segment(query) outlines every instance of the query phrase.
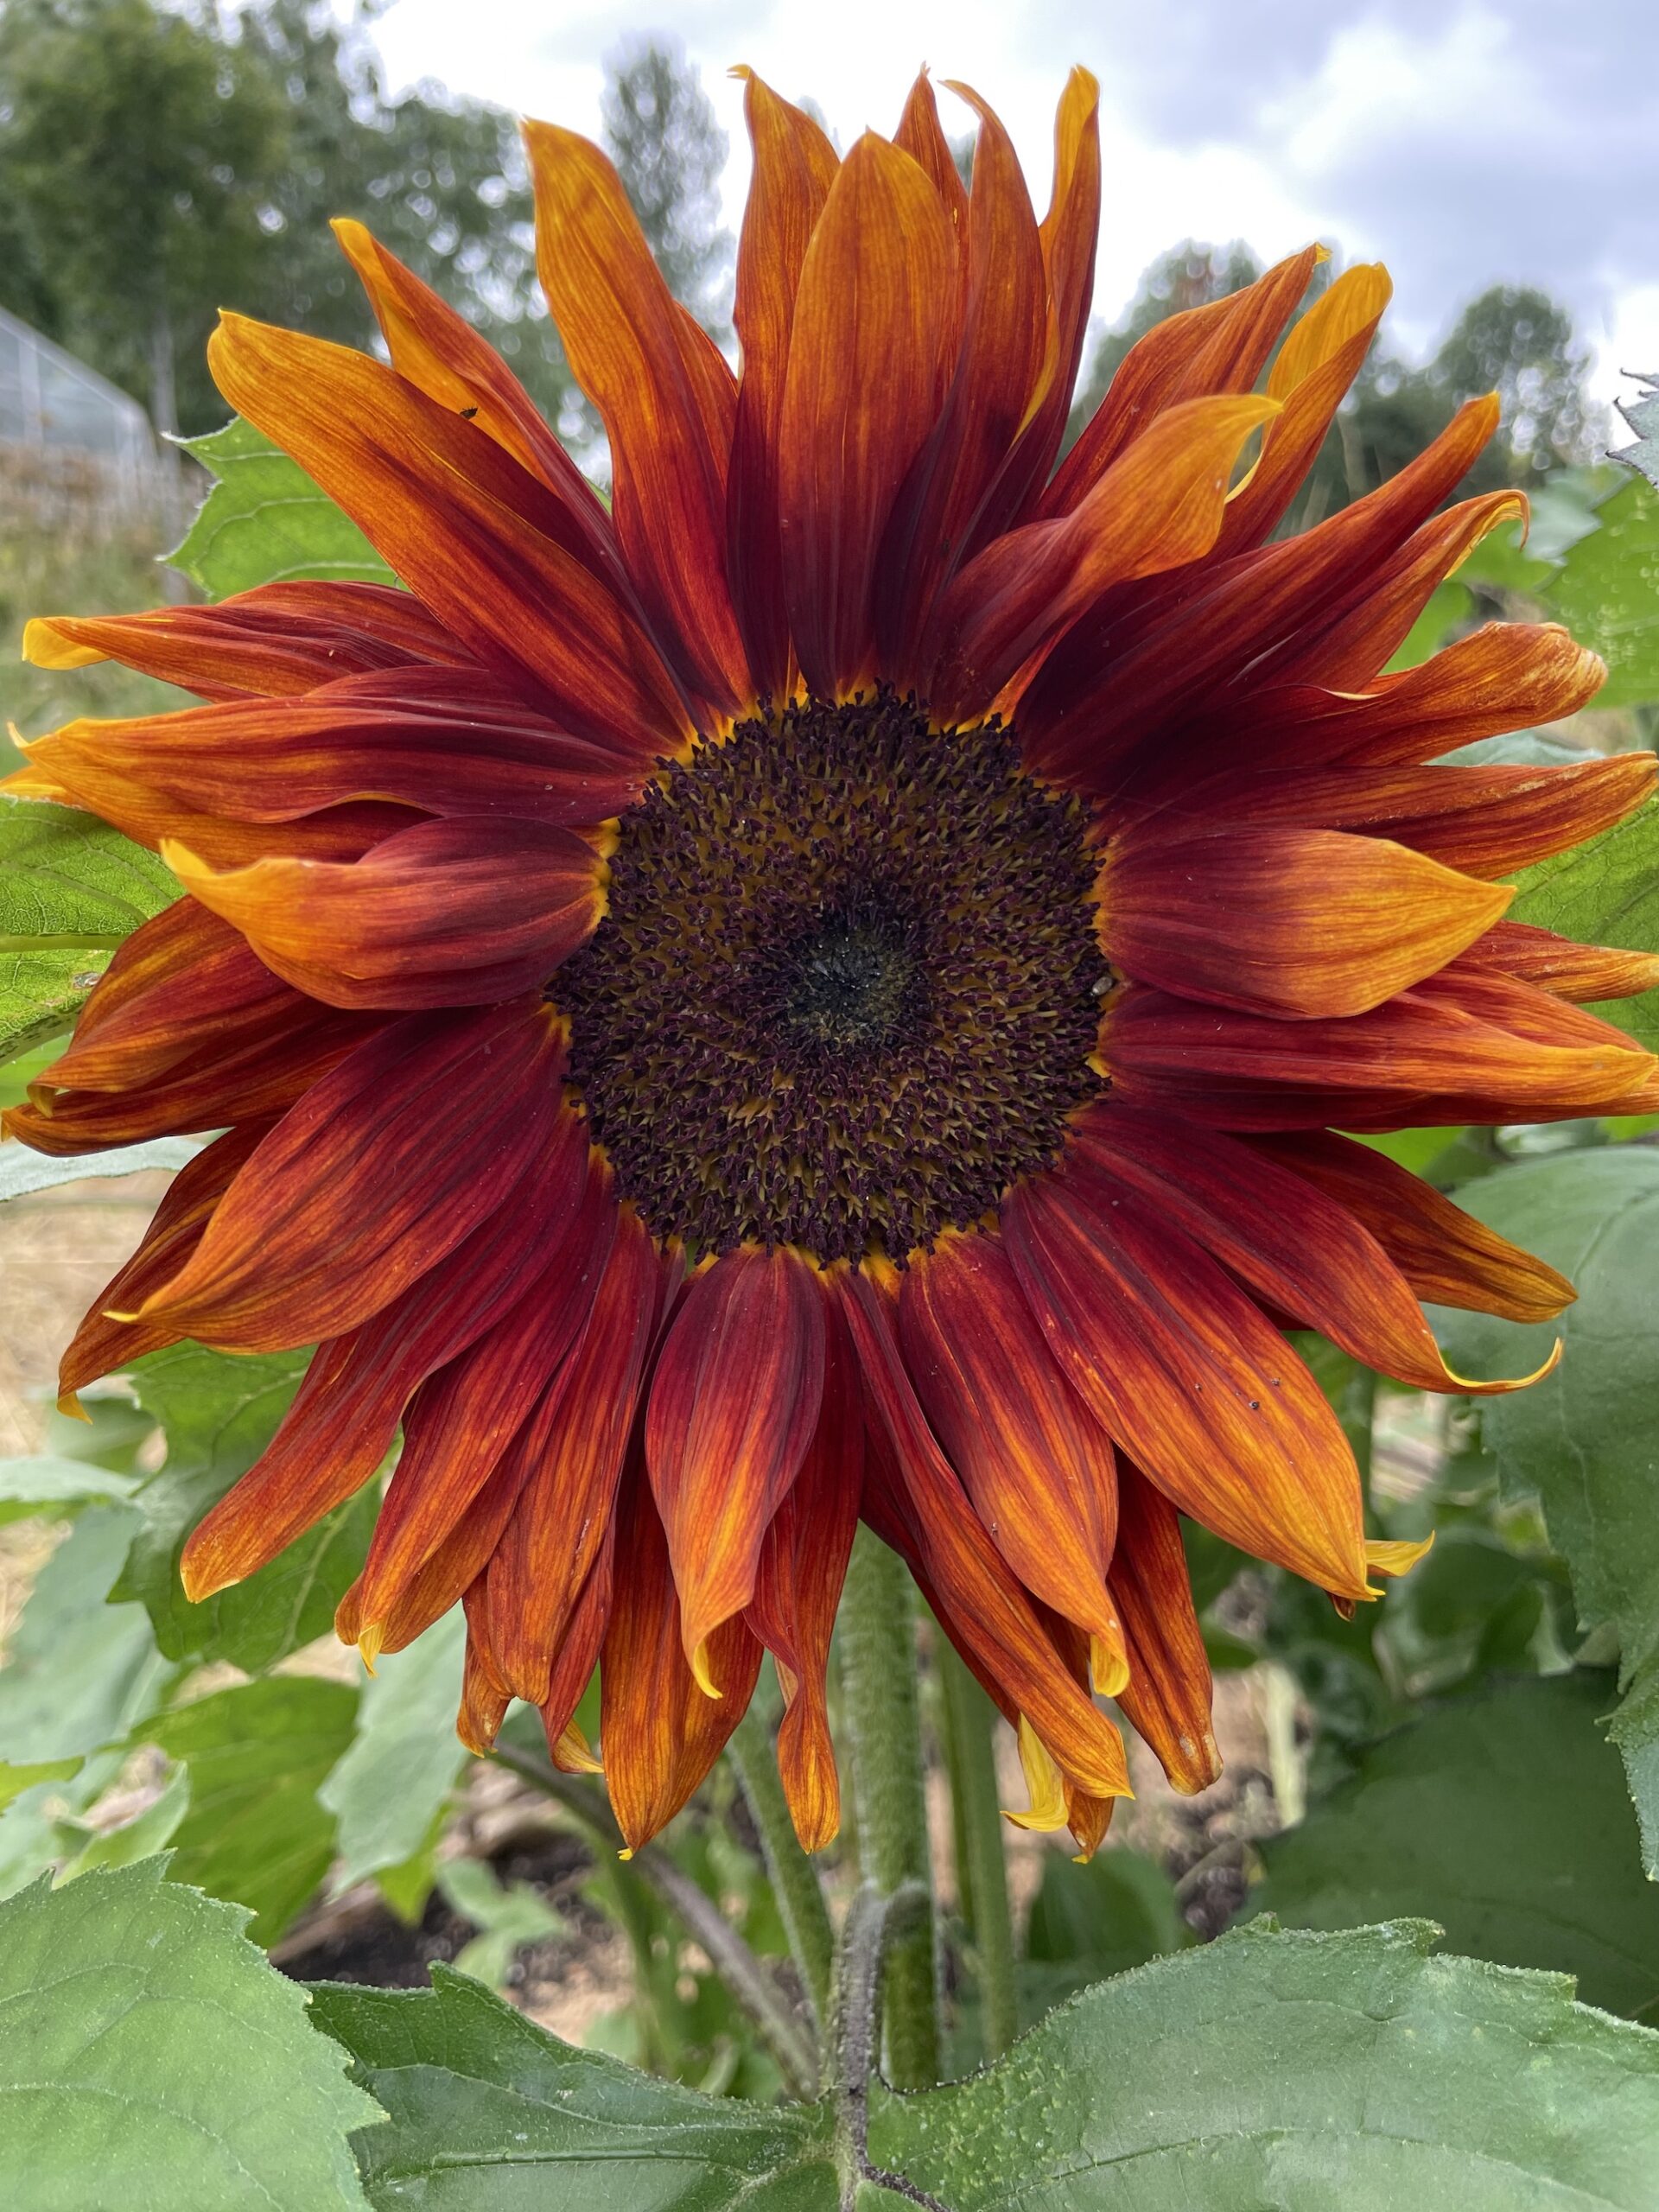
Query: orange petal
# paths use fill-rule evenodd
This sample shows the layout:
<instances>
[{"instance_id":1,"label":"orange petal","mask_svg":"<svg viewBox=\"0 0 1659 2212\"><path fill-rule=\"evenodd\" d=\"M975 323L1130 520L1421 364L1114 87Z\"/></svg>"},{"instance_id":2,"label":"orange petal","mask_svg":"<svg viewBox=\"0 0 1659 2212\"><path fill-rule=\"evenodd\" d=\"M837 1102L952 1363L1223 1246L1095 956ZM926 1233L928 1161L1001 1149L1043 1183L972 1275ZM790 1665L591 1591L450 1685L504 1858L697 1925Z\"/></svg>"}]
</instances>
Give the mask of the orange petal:
<instances>
[{"instance_id":1,"label":"orange petal","mask_svg":"<svg viewBox=\"0 0 1659 2212\"><path fill-rule=\"evenodd\" d=\"M880 543L901 484L938 415L946 371L954 242L936 189L909 156L867 131L838 170L804 259L796 301L780 429L780 513L784 589L798 656L809 690L823 698L846 697L874 673L874 588Z\"/></svg>"},{"instance_id":2,"label":"orange petal","mask_svg":"<svg viewBox=\"0 0 1659 2212\"><path fill-rule=\"evenodd\" d=\"M1211 1726L1212 1673L1194 1605L1177 1512L1157 1486L1127 1460L1120 1463L1121 1499L1120 1539L1111 1585L1123 1617L1130 1657L1129 1683L1117 1698L1125 1715L1158 1758L1173 1788L1192 1795L1217 1781L1223 1764Z\"/></svg>"},{"instance_id":3,"label":"orange petal","mask_svg":"<svg viewBox=\"0 0 1659 2212\"><path fill-rule=\"evenodd\" d=\"M176 1274L194 1249L226 1188L269 1128L269 1123L253 1122L226 1133L195 1156L174 1177L137 1249L93 1300L60 1362L59 1401L62 1409L86 1383L176 1340L173 1332L162 1326L115 1322L111 1312L135 1312L151 1293Z\"/></svg>"},{"instance_id":4,"label":"orange petal","mask_svg":"<svg viewBox=\"0 0 1659 2212\"><path fill-rule=\"evenodd\" d=\"M798 1472L818 1422L825 1370L823 1298L809 1263L785 1247L768 1251L747 1248L721 1256L691 1284L672 1321L652 1380L645 1425L645 1447L652 1485L665 1530L681 1605L686 1657L701 1687L712 1697L722 1693L709 1669L704 1646L721 1624L741 1611L753 1597L766 1530Z\"/></svg>"},{"instance_id":5,"label":"orange petal","mask_svg":"<svg viewBox=\"0 0 1659 2212\"><path fill-rule=\"evenodd\" d=\"M569 516L558 500L474 424L437 406L389 368L347 349L226 315L209 345L209 365L225 397L294 457L364 531L392 568L476 657L540 701L575 734L648 755L669 754L689 735L689 717L677 688L630 612L564 545Z\"/></svg>"},{"instance_id":6,"label":"orange petal","mask_svg":"<svg viewBox=\"0 0 1659 2212\"><path fill-rule=\"evenodd\" d=\"M1221 524L1230 469L1245 439L1273 410L1274 403L1249 395L1195 401L1163 415L1068 514L1006 534L970 563L945 592L918 670L938 719L961 723L982 714L1007 685L1109 585L1185 565L1208 551Z\"/></svg>"},{"instance_id":7,"label":"orange petal","mask_svg":"<svg viewBox=\"0 0 1659 2212\"><path fill-rule=\"evenodd\" d=\"M395 370L441 406L474 423L556 496L570 518L569 545L596 574L623 581L613 529L605 508L517 378L480 333L357 221L337 218L330 226L368 295Z\"/></svg>"},{"instance_id":8,"label":"orange petal","mask_svg":"<svg viewBox=\"0 0 1659 2212\"><path fill-rule=\"evenodd\" d=\"M535 988L593 932L603 912L604 864L588 842L569 830L533 822L473 817L422 823L385 840L353 864L275 855L229 873L216 873L181 846L167 842L162 855L193 896L240 931L269 968L315 999L347 1008L404 1010L492 1002Z\"/></svg>"},{"instance_id":9,"label":"orange petal","mask_svg":"<svg viewBox=\"0 0 1659 2212\"><path fill-rule=\"evenodd\" d=\"M1027 760L1038 772L1069 785L1104 791L1115 789L1141 746L1154 749L1162 732L1194 712L1216 713L1222 690L1249 675L1255 689L1275 652L1288 658L1305 638L1322 639L1346 612L1367 603L1376 570L1437 508L1468 470L1497 425L1497 401L1469 402L1433 445L1385 485L1303 535L1217 564L1191 588L1140 587L1145 602L1120 613L1108 598L1078 621L1049 658L1020 702L1020 729Z\"/></svg>"},{"instance_id":10,"label":"orange petal","mask_svg":"<svg viewBox=\"0 0 1659 2212\"><path fill-rule=\"evenodd\" d=\"M461 664L472 658L457 639L408 594L388 586L332 581L270 583L207 606L170 606L120 616L38 618L25 627L22 657L38 667L67 670L111 659L208 698L296 695L334 677L426 661Z\"/></svg>"},{"instance_id":11,"label":"orange petal","mask_svg":"<svg viewBox=\"0 0 1659 2212\"><path fill-rule=\"evenodd\" d=\"M554 1016L539 1003L519 1001L474 1012L412 1015L388 1026L309 1089L242 1171L187 1267L142 1310L145 1320L159 1320L224 1350L271 1351L339 1335L367 1319L442 1261L497 1205L499 1192L545 1152L556 1106L563 1042Z\"/></svg>"},{"instance_id":12,"label":"orange petal","mask_svg":"<svg viewBox=\"0 0 1659 2212\"><path fill-rule=\"evenodd\" d=\"M201 810L255 821L283 822L353 801L378 799L439 815L511 815L565 824L594 823L620 813L639 795L648 765L569 736L486 672L430 665L344 677L294 700L245 699L124 721L75 721L26 747L29 766L74 786L76 770L102 769L156 787Z\"/></svg>"},{"instance_id":13,"label":"orange petal","mask_svg":"<svg viewBox=\"0 0 1659 2212\"><path fill-rule=\"evenodd\" d=\"M749 1704L759 1670L762 1646L740 1617L727 1619L709 1638L708 1672L721 1684L721 1695L711 1698L696 1684L684 1656L678 1600L665 1535L642 1468L635 1468L626 1483L618 1507L612 1609L601 1653L601 1748L611 1802L630 1850L638 1848L674 1816L703 1780Z\"/></svg>"},{"instance_id":14,"label":"orange petal","mask_svg":"<svg viewBox=\"0 0 1659 2212\"><path fill-rule=\"evenodd\" d=\"M1103 1022L1099 1058L1126 1103L1184 1113L1211 1125L1238 1130L1431 1126L1457 1122L1560 1119L1616 1108L1605 1102L1626 1096L1648 1080L1652 1065L1630 1039L1607 1027L1547 1038L1526 1037L1494 1016L1498 1007L1466 1005L1485 971L1471 970L1441 991L1435 978L1367 1013L1346 1018L1280 1020L1192 1003L1149 988L1128 991Z\"/></svg>"},{"instance_id":15,"label":"orange petal","mask_svg":"<svg viewBox=\"0 0 1659 2212\"><path fill-rule=\"evenodd\" d=\"M1491 1229L1385 1154L1335 1133L1324 1130L1248 1139L1250 1148L1290 1167L1301 1178L1338 1198L1391 1255L1421 1300L1529 1323L1550 1319L1577 1295L1569 1280Z\"/></svg>"},{"instance_id":16,"label":"orange petal","mask_svg":"<svg viewBox=\"0 0 1659 2212\"><path fill-rule=\"evenodd\" d=\"M905 1270L899 1300L899 1334L908 1370L926 1415L1000 1553L1027 1589L1113 1653L1121 1654L1123 1635L1105 1585L1117 1524L1116 1479L1111 1441L1065 1382L1038 1330L1001 1242L981 1234L950 1235Z\"/></svg>"},{"instance_id":17,"label":"orange petal","mask_svg":"<svg viewBox=\"0 0 1659 2212\"><path fill-rule=\"evenodd\" d=\"M1071 512L1135 440L1146 434L1167 408L1203 397L1249 393L1325 251L1313 245L1274 266L1255 283L1224 298L1166 318L1135 346L1120 365L1103 401L1047 487L1039 511L1046 518Z\"/></svg>"},{"instance_id":18,"label":"orange petal","mask_svg":"<svg viewBox=\"0 0 1659 2212\"><path fill-rule=\"evenodd\" d=\"M549 1697L555 1660L607 1530L658 1315L663 1274L657 1254L634 1212L624 1207L582 1335L512 1448L521 1452L530 1472L487 1570L488 1646L503 1683L530 1702L542 1705Z\"/></svg>"},{"instance_id":19,"label":"orange petal","mask_svg":"<svg viewBox=\"0 0 1659 2212\"><path fill-rule=\"evenodd\" d=\"M871 1448L878 1452L877 1479L867 1483L864 1517L906 1555L976 1674L1009 1708L1026 1714L1046 1747L1071 1780L1094 1796L1129 1794L1121 1740L1060 1657L1032 1599L1004 1563L932 1434L910 1382L880 1294L865 1275L839 1278L838 1289L863 1380Z\"/></svg>"},{"instance_id":20,"label":"orange petal","mask_svg":"<svg viewBox=\"0 0 1659 2212\"><path fill-rule=\"evenodd\" d=\"M1539 927L1503 920L1494 926L1464 955L1465 963L1495 967L1554 995L1578 1002L1594 1002L1635 995L1659 985L1659 953L1581 945Z\"/></svg>"},{"instance_id":21,"label":"orange petal","mask_svg":"<svg viewBox=\"0 0 1659 2212\"><path fill-rule=\"evenodd\" d=\"M1469 1383L1446 1370L1412 1287L1376 1237L1337 1198L1310 1189L1293 1173L1241 1140L1128 1108L1114 1098L1090 1109L1074 1123L1072 1160L1099 1212L1128 1188L1193 1238L1268 1306L1326 1336L1366 1365L1420 1389L1485 1394L1520 1386L1514 1382Z\"/></svg>"},{"instance_id":22,"label":"orange petal","mask_svg":"<svg viewBox=\"0 0 1659 2212\"><path fill-rule=\"evenodd\" d=\"M734 605L758 693L779 702L790 695L791 657L783 592L779 511L779 440L785 374L797 290L807 247L840 162L818 124L744 68L746 118L753 146L753 173L738 248L734 322L743 353L728 489L728 568Z\"/></svg>"},{"instance_id":23,"label":"orange petal","mask_svg":"<svg viewBox=\"0 0 1659 2212\"><path fill-rule=\"evenodd\" d=\"M571 370L604 421L610 444L615 531L652 626L692 690L721 713L746 704L753 690L725 582L726 489L736 410L732 372L711 340L668 290L614 168L597 147L572 131L530 121L523 129L535 191L538 272Z\"/></svg>"},{"instance_id":24,"label":"orange petal","mask_svg":"<svg viewBox=\"0 0 1659 2212\"><path fill-rule=\"evenodd\" d=\"M1038 227L1012 142L994 111L965 86L952 86L981 116L966 232L966 285L959 350L942 414L903 485L884 539L876 596L877 636L884 670L900 690L921 676L913 658L939 592L961 564L982 505L1024 423L1043 367L1048 334L1047 279Z\"/></svg>"},{"instance_id":25,"label":"orange petal","mask_svg":"<svg viewBox=\"0 0 1659 2212\"><path fill-rule=\"evenodd\" d=\"M839 1784L826 1700L825 1675L833 1628L857 1522L865 1459L861 1407L852 1352L837 1309L826 1315L824 1387L818 1423L798 1477L777 1509L762 1546L747 1622L774 1656L787 1706L777 1738L777 1758L793 1823L804 1849L817 1851L834 1840L841 1822Z\"/></svg>"},{"instance_id":26,"label":"orange petal","mask_svg":"<svg viewBox=\"0 0 1659 2212\"><path fill-rule=\"evenodd\" d=\"M1147 841L1130 834L1111 842L1099 880L1100 938L1106 957L1129 976L1187 996L1245 1011L1328 1016L1361 1014L1437 970L1498 919L1514 894L1509 887L1479 882L1400 843L1335 831L1252 826L1179 842Z\"/></svg>"},{"instance_id":27,"label":"orange petal","mask_svg":"<svg viewBox=\"0 0 1659 2212\"><path fill-rule=\"evenodd\" d=\"M1391 295L1390 279L1381 264L1358 264L1343 272L1290 330L1275 359L1267 383L1268 395L1281 403L1285 411L1266 429L1260 460L1235 493L1215 550L1220 559L1261 543L1283 516L1321 448L1339 406L1362 364Z\"/></svg>"},{"instance_id":28,"label":"orange petal","mask_svg":"<svg viewBox=\"0 0 1659 2212\"><path fill-rule=\"evenodd\" d=\"M1352 1454L1334 1414L1300 1360L1214 1261L1160 1214L1127 1193L1098 1210L1078 1178L1045 1176L1015 1188L1002 1206L1004 1233L1023 1290L1057 1359L1089 1408L1175 1503L1229 1541L1339 1593L1362 1595L1364 1588L1360 1481Z\"/></svg>"}]
</instances>

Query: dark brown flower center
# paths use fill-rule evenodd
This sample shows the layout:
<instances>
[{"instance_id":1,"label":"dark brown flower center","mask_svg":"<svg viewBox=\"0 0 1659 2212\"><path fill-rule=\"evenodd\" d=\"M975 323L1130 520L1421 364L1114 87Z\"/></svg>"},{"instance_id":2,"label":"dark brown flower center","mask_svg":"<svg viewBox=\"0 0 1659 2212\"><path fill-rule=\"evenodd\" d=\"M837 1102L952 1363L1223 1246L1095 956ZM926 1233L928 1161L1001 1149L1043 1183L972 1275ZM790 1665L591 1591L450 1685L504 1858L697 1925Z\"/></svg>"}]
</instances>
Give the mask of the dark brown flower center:
<instances>
[{"instance_id":1,"label":"dark brown flower center","mask_svg":"<svg viewBox=\"0 0 1659 2212\"><path fill-rule=\"evenodd\" d=\"M915 704L885 693L865 703L791 707L773 722L751 721L664 775L624 823L612 868L608 916L588 947L559 971L549 991L572 1019L571 1075L626 1195L658 1236L679 1236L696 1254L751 1241L797 1243L825 1262L880 1250L897 1259L986 1213L1009 1184L1057 1156L1068 1115L1096 1088L1088 1064L1107 974L1092 932L1092 861L1080 810L1024 776L1010 731L936 732Z\"/></svg>"}]
</instances>

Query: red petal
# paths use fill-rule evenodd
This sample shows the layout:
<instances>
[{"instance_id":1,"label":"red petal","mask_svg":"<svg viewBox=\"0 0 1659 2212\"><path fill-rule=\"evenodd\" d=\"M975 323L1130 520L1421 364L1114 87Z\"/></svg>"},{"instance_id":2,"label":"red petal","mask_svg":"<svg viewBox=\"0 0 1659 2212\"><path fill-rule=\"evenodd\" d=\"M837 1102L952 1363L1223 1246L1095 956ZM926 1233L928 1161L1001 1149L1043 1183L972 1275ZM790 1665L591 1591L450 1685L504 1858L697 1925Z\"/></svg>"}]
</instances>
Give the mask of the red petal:
<instances>
[{"instance_id":1,"label":"red petal","mask_svg":"<svg viewBox=\"0 0 1659 2212\"><path fill-rule=\"evenodd\" d=\"M753 1598L765 1531L797 1476L817 1427L823 1386L824 1324L822 1294L809 1264L785 1247L767 1252L748 1248L722 1256L691 1284L669 1330L651 1388L645 1439L652 1485L664 1526L682 1610L686 1657L700 1684L711 1696L721 1694L709 1669L704 1646L721 1624L741 1611Z\"/></svg>"},{"instance_id":2,"label":"red petal","mask_svg":"<svg viewBox=\"0 0 1659 2212\"><path fill-rule=\"evenodd\" d=\"M1366 1593L1360 1482L1351 1452L1332 1409L1299 1358L1213 1260L1159 1213L1127 1193L1099 1207L1079 1179L1046 1176L1017 1187L1002 1206L1004 1233L1022 1287L1057 1358L1086 1405L1175 1503L1229 1541L1343 1595Z\"/></svg>"},{"instance_id":3,"label":"red petal","mask_svg":"<svg viewBox=\"0 0 1659 2212\"><path fill-rule=\"evenodd\" d=\"M1122 1613L1129 1648L1130 1677L1118 1701L1131 1723L1154 1751L1173 1788L1192 1795L1217 1780L1222 1764L1211 1723L1212 1685L1209 1658L1195 1610L1178 1516L1159 1489L1127 1460L1120 1463L1121 1510L1119 1550L1114 1565L1113 1590Z\"/></svg>"},{"instance_id":4,"label":"red petal","mask_svg":"<svg viewBox=\"0 0 1659 2212\"><path fill-rule=\"evenodd\" d=\"M550 1010L524 1000L471 1013L412 1015L388 1026L309 1089L243 1169L189 1263L143 1314L226 1350L270 1351L340 1334L367 1319L442 1261L495 1207L500 1191L544 1154L557 1103L563 1039Z\"/></svg>"}]
</instances>

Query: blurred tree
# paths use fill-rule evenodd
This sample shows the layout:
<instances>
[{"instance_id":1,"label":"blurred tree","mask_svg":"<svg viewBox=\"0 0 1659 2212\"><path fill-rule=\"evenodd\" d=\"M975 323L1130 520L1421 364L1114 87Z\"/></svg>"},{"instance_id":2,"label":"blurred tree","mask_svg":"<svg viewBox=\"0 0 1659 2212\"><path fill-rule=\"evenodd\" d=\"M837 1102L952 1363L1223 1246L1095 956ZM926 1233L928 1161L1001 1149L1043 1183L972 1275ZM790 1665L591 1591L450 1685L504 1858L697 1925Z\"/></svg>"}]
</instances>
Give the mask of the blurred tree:
<instances>
[{"instance_id":1,"label":"blurred tree","mask_svg":"<svg viewBox=\"0 0 1659 2212\"><path fill-rule=\"evenodd\" d=\"M601 111L605 142L670 289L719 341L728 337L733 240L720 221L719 181L729 148L696 71L677 43L653 36L627 42L607 57Z\"/></svg>"},{"instance_id":2,"label":"blurred tree","mask_svg":"<svg viewBox=\"0 0 1659 2212\"><path fill-rule=\"evenodd\" d=\"M13 250L0 260L0 297L145 400L158 430L199 420L199 381L190 373L213 303L257 290L257 270L269 251L269 180L281 163L285 118L270 77L223 36L214 18L188 10L159 12L146 0L8 0L0 21L0 197Z\"/></svg>"}]
</instances>

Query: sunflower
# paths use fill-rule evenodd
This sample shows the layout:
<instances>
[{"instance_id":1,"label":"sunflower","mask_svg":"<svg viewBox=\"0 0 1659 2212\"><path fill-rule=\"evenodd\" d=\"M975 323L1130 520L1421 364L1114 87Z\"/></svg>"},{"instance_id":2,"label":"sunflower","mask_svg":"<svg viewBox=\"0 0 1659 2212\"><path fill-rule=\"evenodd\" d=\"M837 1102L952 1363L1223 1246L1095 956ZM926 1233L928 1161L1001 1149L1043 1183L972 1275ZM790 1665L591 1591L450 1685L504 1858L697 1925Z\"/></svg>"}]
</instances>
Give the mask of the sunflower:
<instances>
[{"instance_id":1,"label":"sunflower","mask_svg":"<svg viewBox=\"0 0 1659 2212\"><path fill-rule=\"evenodd\" d=\"M842 160L810 117L746 76L755 169L737 260L738 372L666 290L613 168L580 137L530 125L543 283L572 369L609 435L613 501L604 505L479 334L355 224L337 230L377 313L391 363L228 315L210 347L219 390L353 516L406 588L296 581L205 606L34 624L26 650L53 668L112 658L197 693L201 706L131 722L76 721L32 746L13 791L90 810L163 854L186 894L125 943L11 1132L59 1154L176 1132L212 1132L67 1352L63 1390L186 1335L232 1353L319 1347L270 1450L194 1532L182 1567L193 1599L238 1582L400 1454L339 1630L373 1662L461 1601L469 1632L461 1734L487 1746L514 1695L538 1706L556 1760L594 1764L572 1716L597 1665L607 1783L631 1844L658 1829L707 1774L772 1653L787 1699L779 1755L801 1838L822 1845L839 1818L823 1673L857 1520L906 1560L947 1636L1018 1731L1035 1824L1096 1844L1128 1777L1108 1694L1187 1791L1214 1778L1209 1675L1183 1556L1182 1516L1354 1605L1412 1551L1367 1541L1354 1456L1286 1329L1306 1326L1408 1385L1469 1391L1440 1362L1420 1299L1536 1320L1572 1289L1360 1138L1400 1126L1638 1112L1659 1104L1655 1060L1580 1005L1646 988L1659 963L1506 921L1507 875L1617 822L1652 787L1650 754L1548 767L1441 764L1456 747L1582 708L1603 672L1559 627L1487 626L1403 673L1385 668L1438 582L1522 499L1510 491L1446 505L1497 420L1479 399L1391 482L1298 537L1274 537L1386 305L1382 270L1350 269L1297 318L1319 250L1151 332L1057 467L1089 311L1099 193L1096 85L1076 71L1059 104L1052 204L1039 221L1004 129L981 99L972 189L963 189L924 78L891 140L867 133Z\"/></svg>"}]
</instances>

